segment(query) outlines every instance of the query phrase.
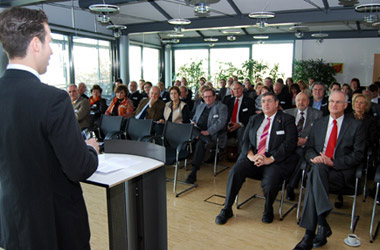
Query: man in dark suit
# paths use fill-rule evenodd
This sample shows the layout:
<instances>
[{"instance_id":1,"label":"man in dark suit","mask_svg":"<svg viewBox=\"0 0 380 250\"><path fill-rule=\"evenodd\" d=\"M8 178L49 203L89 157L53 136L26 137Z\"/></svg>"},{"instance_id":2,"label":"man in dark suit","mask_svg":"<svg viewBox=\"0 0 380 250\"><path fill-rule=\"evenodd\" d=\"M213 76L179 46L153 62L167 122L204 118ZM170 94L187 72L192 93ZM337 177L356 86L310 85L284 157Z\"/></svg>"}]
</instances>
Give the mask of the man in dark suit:
<instances>
[{"instance_id":1,"label":"man in dark suit","mask_svg":"<svg viewBox=\"0 0 380 250\"><path fill-rule=\"evenodd\" d=\"M226 80L225 79L221 79L220 82L220 90L219 88L217 95L218 93L218 99L221 101L223 101L223 99L225 96L227 92L226 84Z\"/></svg>"},{"instance_id":2,"label":"man in dark suit","mask_svg":"<svg viewBox=\"0 0 380 250\"><path fill-rule=\"evenodd\" d=\"M238 153L242 152L241 151L241 145L242 139L244 132L244 130L248 123L250 117L255 114L255 104L253 100L243 95L244 89L241 83L235 82L232 87L234 94L233 98L227 98L222 102L227 105L228 109L228 121L227 128L229 137L236 137L238 141Z\"/></svg>"},{"instance_id":3,"label":"man in dark suit","mask_svg":"<svg viewBox=\"0 0 380 250\"><path fill-rule=\"evenodd\" d=\"M88 146L83 139L68 94L64 91L42 83L38 76L45 73L52 51L49 45L51 38L47 17L43 11L16 7L4 10L0 15L0 41L9 58L9 65L0 80L0 115L2 119L0 126L0 198L1 244L4 249L29 249L52 250L64 249L89 250L90 233L86 208L79 182L87 179L96 170L98 163L97 153L98 145L94 139L87 141Z\"/></svg>"},{"instance_id":4,"label":"man in dark suit","mask_svg":"<svg viewBox=\"0 0 380 250\"><path fill-rule=\"evenodd\" d=\"M279 103L277 98L271 91L263 94L261 99L263 112L251 117L245 131L243 138L242 151L238 160L230 172L227 185L226 198L224 207L216 218L216 224L225 224L228 219L233 215L232 208L235 198L246 178L262 179L261 187L262 186L265 199L265 204L264 213L262 219L263 223L271 223L274 217L273 210L273 204L283 180L289 178L293 171L294 163L297 159L297 155L293 153L296 148L297 140L297 131L293 117L278 110Z\"/></svg>"},{"instance_id":5,"label":"man in dark suit","mask_svg":"<svg viewBox=\"0 0 380 250\"><path fill-rule=\"evenodd\" d=\"M208 88L202 92L202 97L205 102L198 105L193 118L193 123L195 126L193 133L197 140L196 140L192 163L192 171L184 182L191 184L194 184L197 179L196 175L204 158L206 149L214 146L219 136L219 147L224 149L227 139L226 131L227 117L227 109L226 105L216 100L216 94L214 90Z\"/></svg>"},{"instance_id":6,"label":"man in dark suit","mask_svg":"<svg viewBox=\"0 0 380 250\"><path fill-rule=\"evenodd\" d=\"M128 99L130 99L133 103L134 109L136 109L138 105L142 98L142 96L137 89L137 82L135 81L131 81L128 87L129 90L128 95Z\"/></svg>"},{"instance_id":7,"label":"man in dark suit","mask_svg":"<svg viewBox=\"0 0 380 250\"><path fill-rule=\"evenodd\" d=\"M273 88L273 92L277 95L277 97L279 100L279 104L280 110L283 110L288 109L292 107L292 99L287 87L284 87L284 84L281 82L276 82Z\"/></svg>"},{"instance_id":8,"label":"man in dark suit","mask_svg":"<svg viewBox=\"0 0 380 250\"><path fill-rule=\"evenodd\" d=\"M187 104L190 111L192 110L194 105L194 101L190 98L189 97L189 93L190 95L188 88L185 86L181 86L179 87L180 89L180 100L185 102Z\"/></svg>"},{"instance_id":9,"label":"man in dark suit","mask_svg":"<svg viewBox=\"0 0 380 250\"><path fill-rule=\"evenodd\" d=\"M165 90L165 84L163 82L159 82L157 86L159 87L161 92L160 93L160 100L161 100L165 103L169 102L170 101L171 101L169 92Z\"/></svg>"},{"instance_id":10,"label":"man in dark suit","mask_svg":"<svg viewBox=\"0 0 380 250\"><path fill-rule=\"evenodd\" d=\"M291 178L290 178L287 189L287 199L292 201L295 200L294 188L297 188L302 174L300 167L304 159L305 149L305 145L309 136L310 131L314 121L322 116L322 111L317 110L310 107L308 107L309 103L309 98L307 94L301 91L296 97L296 108L284 110L285 113L292 115L295 119L295 123L297 128L298 134L298 139L296 152L299 158Z\"/></svg>"},{"instance_id":11,"label":"man in dark suit","mask_svg":"<svg viewBox=\"0 0 380 250\"><path fill-rule=\"evenodd\" d=\"M89 97L86 95L87 87L85 83L82 82L78 84L78 90L79 96L80 96L88 100L89 100Z\"/></svg>"},{"instance_id":12,"label":"man in dark suit","mask_svg":"<svg viewBox=\"0 0 380 250\"><path fill-rule=\"evenodd\" d=\"M366 131L364 131L361 121L344 116L344 110L347 106L347 97L343 92L337 91L331 94L329 100L329 107L330 115L322 118L315 121L310 133L306 147L305 159L311 166L307 181L307 190L304 202L302 218L299 225L307 230L302 240L298 243L294 249L302 250L325 245L327 243L327 239L332 233L331 229L326 220L326 218L332 209L332 205L329 198L329 191L338 191L344 188L354 188L355 176L355 167L361 163L364 158ZM317 235L314 234L318 224L318 230Z\"/></svg>"},{"instance_id":13,"label":"man in dark suit","mask_svg":"<svg viewBox=\"0 0 380 250\"><path fill-rule=\"evenodd\" d=\"M315 109L322 111L324 116L329 114L328 105L328 99L325 95L325 88L324 84L319 82L315 82L312 86L312 97L310 97L310 102L309 106Z\"/></svg>"},{"instance_id":14,"label":"man in dark suit","mask_svg":"<svg viewBox=\"0 0 380 250\"><path fill-rule=\"evenodd\" d=\"M157 121L163 118L163 113L165 105L164 101L159 100L160 96L160 91L159 87L155 86L152 86L150 90L149 95L149 99L142 99L134 112L134 115L136 119L153 119L153 121Z\"/></svg>"}]
</instances>

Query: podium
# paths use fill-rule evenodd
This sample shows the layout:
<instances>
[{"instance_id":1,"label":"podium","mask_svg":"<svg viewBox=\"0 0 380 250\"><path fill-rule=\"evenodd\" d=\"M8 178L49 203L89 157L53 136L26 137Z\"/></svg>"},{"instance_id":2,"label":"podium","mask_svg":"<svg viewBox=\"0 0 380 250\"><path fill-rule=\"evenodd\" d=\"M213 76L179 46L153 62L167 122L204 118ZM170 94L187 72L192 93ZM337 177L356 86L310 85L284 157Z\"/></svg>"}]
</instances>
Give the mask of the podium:
<instances>
[{"instance_id":1,"label":"podium","mask_svg":"<svg viewBox=\"0 0 380 250\"><path fill-rule=\"evenodd\" d=\"M104 153L99 155L99 165L105 162L109 165L113 165L113 161L119 165L125 163L125 168L120 170L104 174L105 173L96 172L84 182L95 185L105 187L107 195L107 205L109 236L109 250L167 250L167 219L166 196L166 174L164 165L165 159L165 148L161 146L150 143L125 140L109 140L104 143Z\"/></svg>"}]
</instances>

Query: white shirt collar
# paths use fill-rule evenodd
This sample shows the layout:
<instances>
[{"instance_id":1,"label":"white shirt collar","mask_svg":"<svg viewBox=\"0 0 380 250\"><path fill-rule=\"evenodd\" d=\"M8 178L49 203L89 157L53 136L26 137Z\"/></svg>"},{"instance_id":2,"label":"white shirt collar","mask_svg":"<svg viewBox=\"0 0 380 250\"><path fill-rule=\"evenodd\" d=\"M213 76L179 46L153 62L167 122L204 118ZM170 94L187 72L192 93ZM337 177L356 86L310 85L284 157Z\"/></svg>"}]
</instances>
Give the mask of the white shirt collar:
<instances>
[{"instance_id":1,"label":"white shirt collar","mask_svg":"<svg viewBox=\"0 0 380 250\"><path fill-rule=\"evenodd\" d=\"M32 68L28 66L20 64L8 64L7 67L7 69L14 69L27 71L33 74L34 75L40 80L40 76L38 72Z\"/></svg>"}]
</instances>

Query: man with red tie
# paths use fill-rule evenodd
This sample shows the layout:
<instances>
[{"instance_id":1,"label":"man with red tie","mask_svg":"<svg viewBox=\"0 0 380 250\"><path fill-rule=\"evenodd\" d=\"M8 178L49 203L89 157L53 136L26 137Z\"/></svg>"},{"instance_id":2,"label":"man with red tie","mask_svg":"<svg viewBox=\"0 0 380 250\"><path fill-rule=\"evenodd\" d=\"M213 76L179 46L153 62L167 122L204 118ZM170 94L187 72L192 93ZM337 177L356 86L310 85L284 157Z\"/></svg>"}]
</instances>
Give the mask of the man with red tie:
<instances>
[{"instance_id":1,"label":"man with red tie","mask_svg":"<svg viewBox=\"0 0 380 250\"><path fill-rule=\"evenodd\" d=\"M366 133L361 125L361 121L344 116L344 111L347 106L348 97L343 92L335 91L330 95L329 102L329 109L330 115L319 119L315 121L310 133L306 146L305 160L311 165L311 169L308 174L307 183L307 189L300 226L307 230L302 240L298 243L294 249L301 250L309 249L322 246L327 243L327 239L332 233L331 229L326 220L329 213L333 208L329 198L329 192L339 191L345 188L354 188L355 176L355 169L361 162L364 158ZM318 224L317 236L314 234Z\"/></svg>"},{"instance_id":2,"label":"man with red tie","mask_svg":"<svg viewBox=\"0 0 380 250\"><path fill-rule=\"evenodd\" d=\"M279 110L278 111L279 102L276 96L272 92L263 93L261 101L263 113L258 114L251 117L243 135L242 148L238 161L230 171L227 186L225 206L216 218L216 224L225 224L229 218L233 217L232 206L239 191L246 178L260 179L266 201L262 221L265 223L271 223L274 217L273 212L273 204L284 179L288 179L293 172L294 164L297 160L298 156L293 152L296 149L298 136L296 127L294 117Z\"/></svg>"},{"instance_id":3,"label":"man with red tie","mask_svg":"<svg viewBox=\"0 0 380 250\"><path fill-rule=\"evenodd\" d=\"M235 82L232 87L235 96L231 98L227 98L222 102L227 105L228 109L228 123L227 127L228 133L228 137L236 137L238 141L238 153L242 152L241 151L241 143L245 128L247 125L250 117L255 114L255 103L252 99L247 97L243 95L244 89L240 82Z\"/></svg>"}]
</instances>

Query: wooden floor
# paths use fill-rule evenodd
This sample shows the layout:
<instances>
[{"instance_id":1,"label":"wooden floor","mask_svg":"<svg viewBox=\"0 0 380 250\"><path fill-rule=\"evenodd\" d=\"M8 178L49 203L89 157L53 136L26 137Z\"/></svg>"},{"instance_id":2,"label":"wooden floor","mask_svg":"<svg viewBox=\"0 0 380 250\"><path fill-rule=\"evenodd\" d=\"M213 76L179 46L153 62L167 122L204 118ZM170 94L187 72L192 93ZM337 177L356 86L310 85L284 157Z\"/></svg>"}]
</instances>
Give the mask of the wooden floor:
<instances>
[{"instance_id":1,"label":"wooden floor","mask_svg":"<svg viewBox=\"0 0 380 250\"><path fill-rule=\"evenodd\" d=\"M276 212L274 222L270 224L261 223L264 201L259 199L254 199L238 210L234 208L234 216L224 225L215 225L215 218L223 206L203 201L213 194L224 195L228 176L228 170L223 172L216 177L213 176L211 166L203 165L198 174L198 187L176 198L172 192L172 182L167 183L168 244L170 250L191 250L210 249L214 250L235 249L243 250L248 249L292 249L301 239L305 231L296 224L296 213L295 209L281 222L278 217ZM90 224L92 234L91 241L92 250L108 250L108 229L106 215L106 196L104 188L97 187L90 185L82 184L89 214ZM373 243L369 243L369 226L373 199L369 198L363 203L360 196L356 212L361 216L355 233L361 238L361 249L380 249L380 238ZM319 249L352 249L345 245L343 241L349 232L350 217L332 214L328 217L333 233L328 239L328 244ZM243 199L256 192L261 193L260 181L249 180L244 184L239 197ZM344 208L339 211L350 213L352 199L346 197ZM173 168L167 166L167 177L173 176ZM181 168L180 175L183 179L190 173ZM212 201L216 203L223 203L224 199L215 197ZM223 162L220 164L232 166L232 163ZM276 211L280 202L276 202L274 207ZM376 220L380 220L379 215ZM378 209L380 215L380 207Z\"/></svg>"}]
</instances>

